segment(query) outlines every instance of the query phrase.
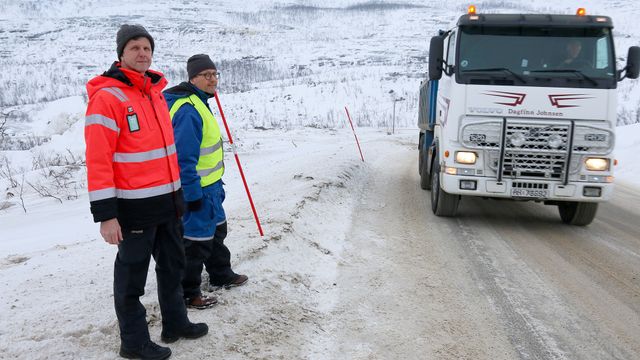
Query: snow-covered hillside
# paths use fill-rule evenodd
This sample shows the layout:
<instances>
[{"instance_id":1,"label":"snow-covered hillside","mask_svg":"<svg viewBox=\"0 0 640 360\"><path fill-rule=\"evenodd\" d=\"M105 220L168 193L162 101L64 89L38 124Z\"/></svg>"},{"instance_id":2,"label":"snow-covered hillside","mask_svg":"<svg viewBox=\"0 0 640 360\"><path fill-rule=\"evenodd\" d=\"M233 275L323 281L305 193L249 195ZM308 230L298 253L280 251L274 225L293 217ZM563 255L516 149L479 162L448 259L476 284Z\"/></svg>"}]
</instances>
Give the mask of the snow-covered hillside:
<instances>
[{"instance_id":1,"label":"snow-covered hillside","mask_svg":"<svg viewBox=\"0 0 640 360\"><path fill-rule=\"evenodd\" d=\"M467 2L457 0L440 3L417 1L323 1L253 1L245 4L235 1L191 2L186 6L176 6L176 1L130 2L118 0L109 2L66 0L61 1L5 1L0 4L0 36L5 44L0 53L0 108L10 113L10 133L21 135L31 130L28 125L36 121L31 114L48 101L75 95L82 96L87 79L105 70L115 58L115 32L122 22L140 23L147 27L157 41L154 68L164 71L172 84L185 78L185 60L194 53L208 53L217 61L222 73L221 89L240 127L293 127L302 126L331 127L338 123L336 114L346 102L351 106L359 125L385 127L392 120L393 98L407 99L397 103L397 126L410 127L416 122L417 86L425 76L428 42L438 29L446 29L466 8ZM598 1L579 2L591 12L613 16L620 64L626 57L626 48L639 43L640 28L634 16L634 1L617 1L611 6ZM574 13L578 2L563 0L554 2L527 3L504 1L478 2L479 12L537 12ZM622 123L636 123L640 94L628 80L620 84Z\"/></svg>"}]
</instances>

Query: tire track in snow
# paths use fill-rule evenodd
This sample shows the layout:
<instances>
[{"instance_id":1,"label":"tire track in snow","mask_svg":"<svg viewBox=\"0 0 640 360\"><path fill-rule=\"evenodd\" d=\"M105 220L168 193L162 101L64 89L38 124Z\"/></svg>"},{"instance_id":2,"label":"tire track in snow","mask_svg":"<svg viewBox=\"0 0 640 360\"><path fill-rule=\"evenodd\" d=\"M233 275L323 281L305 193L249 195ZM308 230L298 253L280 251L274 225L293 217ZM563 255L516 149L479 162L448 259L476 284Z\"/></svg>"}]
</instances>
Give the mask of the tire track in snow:
<instances>
[{"instance_id":1,"label":"tire track in snow","mask_svg":"<svg viewBox=\"0 0 640 360\"><path fill-rule=\"evenodd\" d=\"M528 257L533 255L519 249L518 243L523 242L535 244L538 238L552 238L545 227L536 230L536 225L514 225L502 220L487 223L487 219L471 219L457 218L450 226L454 228L465 252L479 287L492 305L496 313L501 317L515 351L521 359L558 359L591 358L624 359L633 358L627 350L617 345L617 341L602 332L590 313L582 313L571 304L574 299L564 297L564 293L557 288L553 279L546 278L544 271L531 264ZM554 250L541 246L541 253ZM552 253L545 256L554 259L558 254ZM503 212L513 211L513 207L509 206ZM549 260L548 266L553 266L554 260ZM571 278L571 273L560 275ZM563 264L555 263L562 268ZM500 217L501 212L494 215ZM521 236L521 240L514 237Z\"/></svg>"},{"instance_id":2,"label":"tire track in snow","mask_svg":"<svg viewBox=\"0 0 640 360\"><path fill-rule=\"evenodd\" d=\"M287 218L291 219L278 223L279 227L276 231L272 232L260 245L253 248L245 254L239 256L239 259L243 261L258 257L262 252L268 248L270 243L279 242L287 234L292 234L295 230L295 225L297 221L304 217L303 213L306 207L310 204L317 203L323 195L328 189L338 189L345 190L348 184L353 181L363 169L363 166L358 163L347 163L342 171L337 175L335 180L316 181L314 177L301 174L297 174L293 176L293 180L300 181L313 181L315 182L311 187L310 191L305 194L300 201L297 202ZM311 246L327 256L333 252L318 243L305 237L305 241ZM275 221L269 221L272 225Z\"/></svg>"}]
</instances>

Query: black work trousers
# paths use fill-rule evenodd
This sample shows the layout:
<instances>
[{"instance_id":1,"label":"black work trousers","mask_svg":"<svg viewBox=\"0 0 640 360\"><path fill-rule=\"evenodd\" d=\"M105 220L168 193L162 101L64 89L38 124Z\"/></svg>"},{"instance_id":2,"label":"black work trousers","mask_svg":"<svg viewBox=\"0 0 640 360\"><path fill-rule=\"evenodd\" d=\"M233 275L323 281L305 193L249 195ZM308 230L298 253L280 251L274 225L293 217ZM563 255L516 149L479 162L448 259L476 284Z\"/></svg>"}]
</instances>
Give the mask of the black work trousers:
<instances>
[{"instance_id":1,"label":"black work trousers","mask_svg":"<svg viewBox=\"0 0 640 360\"><path fill-rule=\"evenodd\" d=\"M184 239L186 262L185 275L182 281L183 290L185 299L194 298L201 295L201 275L204 261L211 255L214 240L196 241Z\"/></svg>"},{"instance_id":2,"label":"black work trousers","mask_svg":"<svg viewBox=\"0 0 640 360\"><path fill-rule=\"evenodd\" d=\"M232 271L230 260L231 255L229 250L223 242L227 235L227 221L217 226L212 245L212 250L210 255L204 262L209 278L210 284L214 286L221 286L227 284L235 279L237 275Z\"/></svg>"},{"instance_id":3,"label":"black work trousers","mask_svg":"<svg viewBox=\"0 0 640 360\"><path fill-rule=\"evenodd\" d=\"M214 239L206 241L195 241L184 239L186 262L185 276L182 282L185 298L192 298L202 294L200 288L202 280L201 275L204 264L209 275L210 284L216 286L220 286L234 280L237 275L232 271L230 261L230 251L224 244L224 240L227 235L227 223L225 222L216 227Z\"/></svg>"},{"instance_id":4,"label":"black work trousers","mask_svg":"<svg viewBox=\"0 0 640 360\"><path fill-rule=\"evenodd\" d=\"M182 330L189 323L181 285L181 281L185 266L185 258L182 240L183 231L181 221L177 219L172 219L164 223L154 226L141 229L122 229L124 239L119 245L114 267L114 299L116 314L119 322L120 334L122 345L128 348L137 348L150 340L146 317L146 311L138 298L143 295L151 256L153 256L156 263L155 271L157 279L158 297L162 319L163 329L170 331Z\"/></svg>"}]
</instances>

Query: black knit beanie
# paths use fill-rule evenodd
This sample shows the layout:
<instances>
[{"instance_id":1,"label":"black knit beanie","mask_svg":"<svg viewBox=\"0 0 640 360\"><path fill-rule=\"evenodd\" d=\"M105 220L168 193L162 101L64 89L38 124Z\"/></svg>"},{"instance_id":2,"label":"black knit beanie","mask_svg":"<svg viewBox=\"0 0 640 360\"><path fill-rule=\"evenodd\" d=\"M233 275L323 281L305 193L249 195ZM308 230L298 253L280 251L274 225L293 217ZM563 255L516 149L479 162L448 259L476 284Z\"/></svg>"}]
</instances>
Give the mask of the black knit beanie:
<instances>
[{"instance_id":1,"label":"black knit beanie","mask_svg":"<svg viewBox=\"0 0 640 360\"><path fill-rule=\"evenodd\" d=\"M154 41L152 37L143 26L139 25L135 25L123 24L119 29L116 36L117 49L118 59L120 59L123 53L125 47L128 42L132 39L140 37L145 37L149 40L151 47L152 53L154 50Z\"/></svg>"},{"instance_id":2,"label":"black knit beanie","mask_svg":"<svg viewBox=\"0 0 640 360\"><path fill-rule=\"evenodd\" d=\"M201 72L205 70L211 69L216 70L216 66L215 65L208 55L204 54L198 54L190 57L187 62L187 69L189 80L193 78Z\"/></svg>"}]
</instances>

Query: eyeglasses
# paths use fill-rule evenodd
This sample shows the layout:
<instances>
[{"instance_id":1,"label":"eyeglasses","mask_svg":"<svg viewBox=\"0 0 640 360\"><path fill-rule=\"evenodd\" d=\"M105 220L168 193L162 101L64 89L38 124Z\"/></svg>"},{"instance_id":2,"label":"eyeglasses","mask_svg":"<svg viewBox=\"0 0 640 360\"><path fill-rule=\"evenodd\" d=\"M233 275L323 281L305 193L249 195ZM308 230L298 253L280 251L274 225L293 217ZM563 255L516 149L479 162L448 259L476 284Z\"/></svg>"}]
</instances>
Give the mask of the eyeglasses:
<instances>
[{"instance_id":1,"label":"eyeglasses","mask_svg":"<svg viewBox=\"0 0 640 360\"><path fill-rule=\"evenodd\" d=\"M201 73L195 76L201 76L205 78L207 80L211 80L215 77L217 79L221 78L220 77L220 72L211 72L207 73Z\"/></svg>"}]
</instances>

